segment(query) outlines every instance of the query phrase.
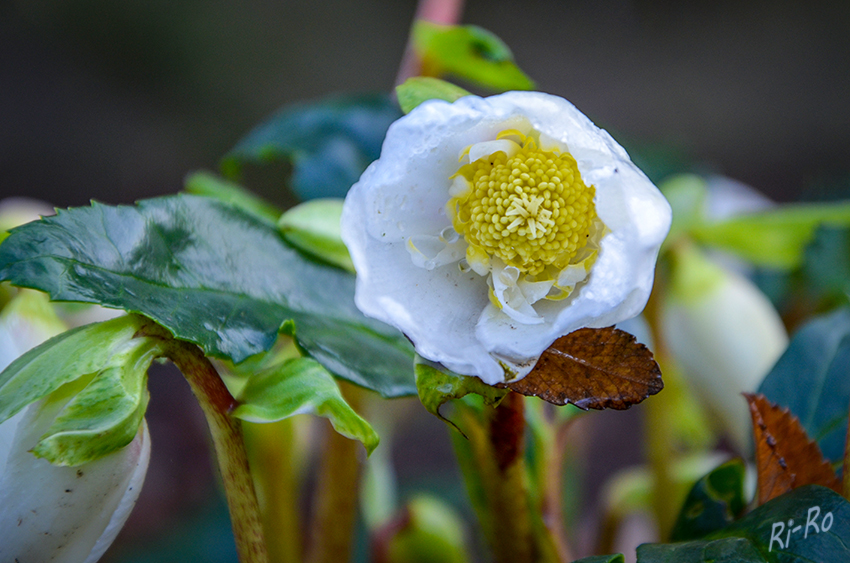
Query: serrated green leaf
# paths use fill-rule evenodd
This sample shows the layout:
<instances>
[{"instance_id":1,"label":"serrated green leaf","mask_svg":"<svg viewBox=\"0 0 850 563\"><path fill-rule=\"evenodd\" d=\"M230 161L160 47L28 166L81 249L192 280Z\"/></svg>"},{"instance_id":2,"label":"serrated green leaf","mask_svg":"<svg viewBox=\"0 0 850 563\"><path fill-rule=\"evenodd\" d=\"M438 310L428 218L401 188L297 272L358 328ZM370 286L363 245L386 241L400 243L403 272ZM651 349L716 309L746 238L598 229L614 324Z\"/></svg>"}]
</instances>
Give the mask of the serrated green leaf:
<instances>
[{"instance_id":1,"label":"serrated green leaf","mask_svg":"<svg viewBox=\"0 0 850 563\"><path fill-rule=\"evenodd\" d=\"M0 248L0 279L48 292L54 300L92 302L146 315L180 338L197 344L209 355L238 361L271 348L282 325L305 351L336 375L390 397L414 394L412 345L396 330L362 315L353 303L354 277L340 269L310 261L286 243L276 229L239 209L208 198L180 195L141 201L137 206L108 206L100 204L60 211L58 215L16 229Z\"/></svg>"},{"instance_id":2,"label":"serrated green leaf","mask_svg":"<svg viewBox=\"0 0 850 563\"><path fill-rule=\"evenodd\" d=\"M638 563L723 563L754 562L760 563L821 562L850 561L850 503L833 491L816 485L809 485L795 490L766 503L732 525L702 540L680 543L643 545L638 548Z\"/></svg>"},{"instance_id":3,"label":"serrated green leaf","mask_svg":"<svg viewBox=\"0 0 850 563\"><path fill-rule=\"evenodd\" d=\"M341 238L340 219L342 211L343 199L316 199L298 205L290 209L280 217L277 225L286 240L303 251L334 265L353 273L354 267L347 248Z\"/></svg>"},{"instance_id":4,"label":"serrated green leaf","mask_svg":"<svg viewBox=\"0 0 850 563\"><path fill-rule=\"evenodd\" d=\"M491 386L484 383L479 378L459 375L449 371L438 364L432 363L417 355L415 365L416 386L420 400L427 411L436 416L456 429L461 431L455 424L444 417L440 412L440 407L450 400L460 398L472 393L479 395L483 398L485 403L496 406L509 391Z\"/></svg>"},{"instance_id":5,"label":"serrated green leaf","mask_svg":"<svg viewBox=\"0 0 850 563\"><path fill-rule=\"evenodd\" d=\"M758 392L765 395L770 401L787 408L798 418L809 436L818 442L825 458L834 461L843 460L847 421L848 405L850 401L850 339L850 309L846 308L812 320L797 331L792 338L787 349L760 385Z\"/></svg>"},{"instance_id":6,"label":"serrated green leaf","mask_svg":"<svg viewBox=\"0 0 850 563\"><path fill-rule=\"evenodd\" d=\"M338 433L363 443L370 454L378 444L379 437L372 427L350 407L343 397L334 378L320 363L308 358L297 358L251 376L238 399L240 404L232 413L235 417L252 422L274 422L299 414L311 413L328 419Z\"/></svg>"},{"instance_id":7,"label":"serrated green leaf","mask_svg":"<svg viewBox=\"0 0 850 563\"><path fill-rule=\"evenodd\" d=\"M294 167L291 185L297 195L303 200L326 197L343 197L369 164L379 156L382 143L389 125L402 115L396 105L385 93L336 96L310 103L297 104L285 107L249 133L222 159L221 168L226 177L236 178L246 163L260 164L280 160L291 161Z\"/></svg>"},{"instance_id":8,"label":"serrated green leaf","mask_svg":"<svg viewBox=\"0 0 850 563\"><path fill-rule=\"evenodd\" d=\"M185 191L190 194L208 197L236 206L262 220L274 224L282 215L282 210L253 194L237 183L227 180L207 171L199 171L190 174L186 177L184 187Z\"/></svg>"},{"instance_id":9,"label":"serrated green leaf","mask_svg":"<svg viewBox=\"0 0 850 563\"><path fill-rule=\"evenodd\" d=\"M744 482L747 470L742 459L733 459L721 465L699 480L690 491L671 534L672 541L682 541L700 538L727 526L745 509L747 502L744 497Z\"/></svg>"},{"instance_id":10,"label":"serrated green leaf","mask_svg":"<svg viewBox=\"0 0 850 563\"><path fill-rule=\"evenodd\" d=\"M147 386L147 371L154 358L160 354L159 342L155 339L141 337L122 344L109 359L107 367L95 375L87 385L65 404L52 424L33 449L34 455L44 458L57 465L77 466L100 458L129 444L136 435L145 413L149 397Z\"/></svg>"},{"instance_id":11,"label":"serrated green leaf","mask_svg":"<svg viewBox=\"0 0 850 563\"><path fill-rule=\"evenodd\" d=\"M106 369L116 351L129 342L143 322L138 317L126 316L104 322L84 326L63 333L30 350L10 364L0 375L0 422L5 421L24 407L49 394L65 384L85 376Z\"/></svg>"},{"instance_id":12,"label":"serrated green leaf","mask_svg":"<svg viewBox=\"0 0 850 563\"><path fill-rule=\"evenodd\" d=\"M465 89L434 77L413 77L396 87L396 93L399 105L404 113L406 114L425 101L432 99L444 100L451 103L471 93Z\"/></svg>"},{"instance_id":13,"label":"serrated green leaf","mask_svg":"<svg viewBox=\"0 0 850 563\"><path fill-rule=\"evenodd\" d=\"M611 555L603 555L591 556L576 560L572 563L624 563L625 561L623 554L613 554Z\"/></svg>"},{"instance_id":14,"label":"serrated green leaf","mask_svg":"<svg viewBox=\"0 0 850 563\"><path fill-rule=\"evenodd\" d=\"M530 90L534 88L534 82L519 69L508 46L494 34L480 27L471 25L459 26L449 26L437 24L423 20L419 20L414 23L412 35L414 47L422 62L424 75L438 77L449 73L495 91L520 90Z\"/></svg>"},{"instance_id":15,"label":"serrated green leaf","mask_svg":"<svg viewBox=\"0 0 850 563\"><path fill-rule=\"evenodd\" d=\"M800 204L786 205L766 211L736 216L730 219L714 223L703 223L690 230L691 235L701 243L732 252L758 266L782 269L790 269L801 266L805 248L813 239L816 228L822 225L850 227L850 202L826 204Z\"/></svg>"}]
</instances>

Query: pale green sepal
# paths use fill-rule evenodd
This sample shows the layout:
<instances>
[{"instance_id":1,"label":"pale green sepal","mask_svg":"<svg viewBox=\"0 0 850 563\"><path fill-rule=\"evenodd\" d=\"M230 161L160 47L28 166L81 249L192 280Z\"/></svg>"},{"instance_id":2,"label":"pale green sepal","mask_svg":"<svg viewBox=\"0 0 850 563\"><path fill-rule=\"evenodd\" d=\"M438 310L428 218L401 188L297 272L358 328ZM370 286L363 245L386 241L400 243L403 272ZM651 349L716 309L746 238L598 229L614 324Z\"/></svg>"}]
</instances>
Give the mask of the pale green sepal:
<instances>
[{"instance_id":1,"label":"pale green sepal","mask_svg":"<svg viewBox=\"0 0 850 563\"><path fill-rule=\"evenodd\" d=\"M461 430L452 422L444 417L440 412L440 407L450 400L460 398L472 393L481 396L486 404L496 406L509 391L488 385L476 377L458 375L446 369L440 365L429 361L417 355L415 361L415 373L417 390L421 402L428 412L436 416L463 434Z\"/></svg>"},{"instance_id":2,"label":"pale green sepal","mask_svg":"<svg viewBox=\"0 0 850 563\"><path fill-rule=\"evenodd\" d=\"M438 561L442 563L467 563L471 560L466 545L464 523L453 507L438 498L425 494L419 494L408 501L404 524L398 528L388 541L386 547L385 560L389 563L429 563Z\"/></svg>"},{"instance_id":3,"label":"pale green sepal","mask_svg":"<svg viewBox=\"0 0 850 563\"><path fill-rule=\"evenodd\" d=\"M707 183L702 177L691 174L681 174L669 178L659 185L659 189L670 204L672 211L672 221L670 231L661 248L667 248L681 237L700 225L704 222L703 212L705 205L707 193Z\"/></svg>"},{"instance_id":4,"label":"pale green sepal","mask_svg":"<svg viewBox=\"0 0 850 563\"><path fill-rule=\"evenodd\" d=\"M296 358L258 373L251 377L239 397L240 405L233 411L232 416L244 420L257 423L278 421L295 415L311 413L328 419L339 434L362 442L369 454L378 446L379 437L372 427L348 405L332 375L321 364L309 358Z\"/></svg>"},{"instance_id":5,"label":"pale green sepal","mask_svg":"<svg viewBox=\"0 0 850 563\"><path fill-rule=\"evenodd\" d=\"M56 418L32 451L35 455L46 459L55 465L76 466L96 460L122 448L131 442L137 434L148 404L147 371L154 358L161 354L158 339L141 337L133 339L118 350L110 357L108 367L97 373L87 385L64 405Z\"/></svg>"},{"instance_id":6,"label":"pale green sepal","mask_svg":"<svg viewBox=\"0 0 850 563\"><path fill-rule=\"evenodd\" d=\"M788 270L801 266L805 248L813 239L815 231L819 226L850 227L850 202L823 204L792 204L757 213L742 215L717 223L704 223L691 230L692 236L701 243L730 251L759 266Z\"/></svg>"},{"instance_id":7,"label":"pale green sepal","mask_svg":"<svg viewBox=\"0 0 850 563\"><path fill-rule=\"evenodd\" d=\"M423 63L423 74L430 76L440 76L444 74L451 74L473 82L495 91L522 90L533 90L534 82L513 62L513 56L508 46L494 34L482 28L470 25L458 26L441 25L423 20L419 20L414 23L412 34L414 47Z\"/></svg>"},{"instance_id":8,"label":"pale green sepal","mask_svg":"<svg viewBox=\"0 0 850 563\"><path fill-rule=\"evenodd\" d=\"M402 84L396 87L396 94L400 108L406 114L425 101L435 99L446 101L451 103L471 93L460 87L440 79L432 77L415 77L407 80Z\"/></svg>"},{"instance_id":9,"label":"pale green sepal","mask_svg":"<svg viewBox=\"0 0 850 563\"><path fill-rule=\"evenodd\" d=\"M189 174L186 178L184 184L184 189L188 193L212 198L234 206L268 223L275 223L282 214L280 209L253 194L237 183L227 180L207 171L198 171Z\"/></svg>"},{"instance_id":10,"label":"pale green sepal","mask_svg":"<svg viewBox=\"0 0 850 563\"><path fill-rule=\"evenodd\" d=\"M314 199L300 204L289 210L281 216L277 224L285 239L296 247L329 263L354 273L354 267L347 248L341 240L340 231L340 220L343 203L341 199L325 198L327 199Z\"/></svg>"},{"instance_id":11,"label":"pale green sepal","mask_svg":"<svg viewBox=\"0 0 850 563\"><path fill-rule=\"evenodd\" d=\"M86 375L99 372L110 365L110 359L117 349L130 340L145 321L142 317L124 316L108 321L84 326L63 333L32 349L15 360L0 375L0 422L5 421L24 407L49 394L63 385Z\"/></svg>"},{"instance_id":12,"label":"pale green sepal","mask_svg":"<svg viewBox=\"0 0 850 563\"><path fill-rule=\"evenodd\" d=\"M697 247L692 243L684 242L671 249L672 268L670 290L670 296L687 303L693 303L707 298L723 284L728 275L720 266L713 262Z\"/></svg>"}]
</instances>

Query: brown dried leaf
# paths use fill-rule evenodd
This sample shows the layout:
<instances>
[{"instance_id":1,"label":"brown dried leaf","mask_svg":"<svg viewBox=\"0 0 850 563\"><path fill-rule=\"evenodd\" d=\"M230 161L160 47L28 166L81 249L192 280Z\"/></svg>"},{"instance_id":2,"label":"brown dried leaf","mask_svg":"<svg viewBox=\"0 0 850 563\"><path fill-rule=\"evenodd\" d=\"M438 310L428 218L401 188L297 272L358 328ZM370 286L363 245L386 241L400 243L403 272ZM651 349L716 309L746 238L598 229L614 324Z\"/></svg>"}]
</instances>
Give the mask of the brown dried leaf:
<instances>
[{"instance_id":1,"label":"brown dried leaf","mask_svg":"<svg viewBox=\"0 0 850 563\"><path fill-rule=\"evenodd\" d=\"M744 394L749 404L753 422L756 447L756 458L758 485L758 505L806 484L816 484L824 486L841 493L841 484L832 467L824 458L818 444L809 438L796 416L768 400L763 394Z\"/></svg>"},{"instance_id":2,"label":"brown dried leaf","mask_svg":"<svg viewBox=\"0 0 850 563\"><path fill-rule=\"evenodd\" d=\"M660 370L651 353L643 344L637 343L633 335L612 327L598 329L580 329L558 339L541 356L533 370L523 379L505 386L524 395L535 396L557 405L573 404L582 409L602 409L609 408L624 410L663 389Z\"/></svg>"}]
</instances>

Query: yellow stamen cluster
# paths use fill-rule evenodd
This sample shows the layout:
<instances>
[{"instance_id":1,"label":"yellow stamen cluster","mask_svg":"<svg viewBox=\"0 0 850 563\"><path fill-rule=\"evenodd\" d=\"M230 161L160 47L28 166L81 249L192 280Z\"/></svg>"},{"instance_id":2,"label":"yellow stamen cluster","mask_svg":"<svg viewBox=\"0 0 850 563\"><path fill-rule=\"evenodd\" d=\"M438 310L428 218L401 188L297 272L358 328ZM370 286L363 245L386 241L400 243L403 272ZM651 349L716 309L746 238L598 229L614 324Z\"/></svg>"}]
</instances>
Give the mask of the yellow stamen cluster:
<instances>
[{"instance_id":1,"label":"yellow stamen cluster","mask_svg":"<svg viewBox=\"0 0 850 563\"><path fill-rule=\"evenodd\" d=\"M482 249L488 256L496 256L527 275L538 275L550 264L563 269L585 244L595 215L594 188L583 183L575 161L570 154L538 149L533 139L527 139L520 150L509 159L504 152L497 152L462 167L458 174L470 182L470 189L449 201L455 230L464 236L469 245L468 258L479 255Z\"/></svg>"}]
</instances>

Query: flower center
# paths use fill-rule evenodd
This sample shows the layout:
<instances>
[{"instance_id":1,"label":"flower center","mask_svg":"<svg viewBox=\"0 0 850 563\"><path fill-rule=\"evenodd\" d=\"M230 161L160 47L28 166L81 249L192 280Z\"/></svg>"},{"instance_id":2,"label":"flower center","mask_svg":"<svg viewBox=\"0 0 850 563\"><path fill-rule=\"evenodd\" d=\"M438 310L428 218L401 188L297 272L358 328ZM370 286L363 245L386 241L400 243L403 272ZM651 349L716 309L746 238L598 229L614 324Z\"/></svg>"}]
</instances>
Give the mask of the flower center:
<instances>
[{"instance_id":1,"label":"flower center","mask_svg":"<svg viewBox=\"0 0 850 563\"><path fill-rule=\"evenodd\" d=\"M451 198L448 205L455 229L468 242L467 259L471 263L493 256L529 275L539 275L549 264L563 269L586 243L595 217L594 188L586 186L580 176L575 159L567 153L562 153L556 149L549 151L538 149L534 140L514 131L505 131L499 137L519 135L522 145L506 140L493 142L495 151L461 167L458 174L467 180L470 188Z\"/></svg>"}]
</instances>

